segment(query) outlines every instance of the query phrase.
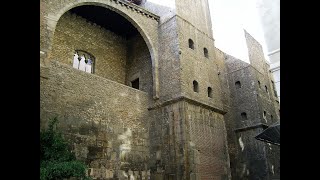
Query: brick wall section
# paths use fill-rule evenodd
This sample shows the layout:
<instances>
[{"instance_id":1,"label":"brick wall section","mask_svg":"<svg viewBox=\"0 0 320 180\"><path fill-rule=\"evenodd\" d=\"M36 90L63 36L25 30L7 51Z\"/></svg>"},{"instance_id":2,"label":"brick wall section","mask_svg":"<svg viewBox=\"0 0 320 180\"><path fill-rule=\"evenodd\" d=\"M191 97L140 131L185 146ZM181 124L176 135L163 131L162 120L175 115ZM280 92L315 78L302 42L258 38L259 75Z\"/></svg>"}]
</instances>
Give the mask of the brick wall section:
<instances>
[{"instance_id":1,"label":"brick wall section","mask_svg":"<svg viewBox=\"0 0 320 180\"><path fill-rule=\"evenodd\" d=\"M268 65L265 61L261 46L253 37L248 34L246 34L249 52L249 56L251 64L246 63L229 55L225 55L225 62L228 75L228 79L231 101L230 111L225 116L228 133L228 143L230 158L230 163L232 174L232 179L268 179L271 177L278 177L280 173L279 154L279 148L276 147L272 149L268 144L254 139L254 137L264 130L262 126L254 127L260 123L270 125L279 120L276 110L278 105L276 102L271 85L271 80L270 73L268 71ZM241 117L241 112L246 112L248 120L243 120ZM241 82L241 88L236 88L235 84L236 80ZM263 112L266 111L266 118L263 117ZM268 93L264 90L267 85ZM273 116L273 120L271 120L271 115ZM260 88L258 82L260 80Z\"/></svg>"},{"instance_id":2,"label":"brick wall section","mask_svg":"<svg viewBox=\"0 0 320 180\"><path fill-rule=\"evenodd\" d=\"M240 128L248 126L254 125L261 122L261 113L258 102L256 88L255 74L251 70L251 66L244 62L231 56L227 56L226 63L228 70L234 70L232 71L228 71L230 92L233 97L231 101L232 103L231 108L232 106L235 118L235 128ZM242 120L241 115L242 112L244 112L247 114L248 120ZM240 81L241 85L241 88L236 88L235 82ZM239 66L238 70L234 69Z\"/></svg>"},{"instance_id":3,"label":"brick wall section","mask_svg":"<svg viewBox=\"0 0 320 180\"><path fill-rule=\"evenodd\" d=\"M245 35L248 52L250 63L256 70L263 74L266 74L266 70L267 71L269 70L265 68L266 62L264 57L263 50L261 44L253 38L250 34L245 31Z\"/></svg>"},{"instance_id":4,"label":"brick wall section","mask_svg":"<svg viewBox=\"0 0 320 180\"><path fill-rule=\"evenodd\" d=\"M213 40L195 28L189 23L183 19L177 17L179 38L179 49L181 52L180 57L179 55L181 66L181 77L182 95L186 96L190 98L210 105L218 108L219 109L223 109L221 98L221 86L220 81L218 75L218 70L215 57L215 53L214 49ZM193 82L195 79L199 85L199 93L194 92L193 87ZM208 97L208 87L211 87L213 93L212 98ZM192 39L194 43L194 49L189 48L189 39ZM209 58L204 57L204 48L208 49Z\"/></svg>"},{"instance_id":5,"label":"brick wall section","mask_svg":"<svg viewBox=\"0 0 320 180\"><path fill-rule=\"evenodd\" d=\"M126 84L129 85L131 84L129 83L137 77L139 77L139 81L140 90L146 92L148 92L151 96L152 94L152 63L149 51L146 44L143 39L140 35L135 36L131 38L132 39L127 40L127 60L126 69L127 67L126 74Z\"/></svg>"},{"instance_id":6,"label":"brick wall section","mask_svg":"<svg viewBox=\"0 0 320 180\"><path fill-rule=\"evenodd\" d=\"M159 44L160 44L159 63L159 67L161 67L159 70L159 77L161 77L159 80L160 89L161 89L160 93L160 97L159 101L163 102L169 100L179 97L181 93L181 85L180 68L178 39L177 28L177 20L175 16L159 27L159 35L160 39Z\"/></svg>"},{"instance_id":7,"label":"brick wall section","mask_svg":"<svg viewBox=\"0 0 320 180\"><path fill-rule=\"evenodd\" d=\"M123 175L131 173L129 171L137 172L146 179L148 175L149 148L149 122L147 106L148 106L148 94L143 92L109 80L101 77L83 72L58 62L52 62L51 68L41 68L40 89L40 110L41 128L47 126L48 119L57 116L59 120L59 128L71 143L73 150L76 154L77 158L82 159L88 164L92 171L92 176L96 178L105 179L114 177L123 178Z\"/></svg>"},{"instance_id":8,"label":"brick wall section","mask_svg":"<svg viewBox=\"0 0 320 180\"><path fill-rule=\"evenodd\" d=\"M214 60L214 61L217 66L218 71L218 75L220 82L222 94L222 102L225 107L225 109L228 109L230 106L230 101L231 99L230 94L231 96L230 92L228 80L228 72L227 67L225 61L225 55L222 51L217 48L214 48L215 53Z\"/></svg>"},{"instance_id":9,"label":"brick wall section","mask_svg":"<svg viewBox=\"0 0 320 180\"><path fill-rule=\"evenodd\" d=\"M186 20L200 31L204 33L211 38L213 37L212 34L211 16L210 16L208 0L196 0L198 1L192 0L176 0L175 5L176 3L176 9L177 15Z\"/></svg>"},{"instance_id":10,"label":"brick wall section","mask_svg":"<svg viewBox=\"0 0 320 180\"><path fill-rule=\"evenodd\" d=\"M40 31L43 31L44 36L40 36L40 50L44 52L43 58L41 60L45 66L49 65L49 59L52 48L52 43L56 26L61 16L70 9L78 6L85 5L92 5L104 7L108 9L116 12L124 17L137 28L140 33L145 41L151 54L152 64L153 92L153 96L155 99L159 97L159 84L158 57L159 59L158 52L159 43L158 40L158 32L159 16L156 15L138 6L128 2L121 0L75 0L55 1L41 0L41 3L48 5L43 9L43 13L45 21L45 26L40 26Z\"/></svg>"},{"instance_id":11,"label":"brick wall section","mask_svg":"<svg viewBox=\"0 0 320 180\"><path fill-rule=\"evenodd\" d=\"M257 179L270 180L269 176L268 171L266 155L266 148L267 144L263 142L254 139L255 136L264 130L261 128L250 129L245 131L237 132L237 152L236 157L233 163L236 168L235 173L232 178L236 180L237 179ZM243 146L240 145L240 141L243 143ZM241 136L241 141L240 139Z\"/></svg>"},{"instance_id":12,"label":"brick wall section","mask_svg":"<svg viewBox=\"0 0 320 180\"><path fill-rule=\"evenodd\" d=\"M124 84L125 84L126 66L126 58L127 52L125 39L103 28L87 21L83 18L67 12L59 19L53 41L52 53L51 54L50 59L59 61L72 66L73 61L73 57L75 50L84 50L92 54L95 58L95 74L102 77Z\"/></svg>"},{"instance_id":13,"label":"brick wall section","mask_svg":"<svg viewBox=\"0 0 320 180\"><path fill-rule=\"evenodd\" d=\"M180 101L152 111L153 117L150 124L150 137L151 145L150 150L151 168L154 172L151 174L157 174L162 177L166 177L171 174L176 179L210 179L214 178L223 179L228 179L229 175L229 165L227 149L226 132L223 115L216 113L211 110L193 104L185 101ZM157 159L157 153L159 154Z\"/></svg>"}]
</instances>

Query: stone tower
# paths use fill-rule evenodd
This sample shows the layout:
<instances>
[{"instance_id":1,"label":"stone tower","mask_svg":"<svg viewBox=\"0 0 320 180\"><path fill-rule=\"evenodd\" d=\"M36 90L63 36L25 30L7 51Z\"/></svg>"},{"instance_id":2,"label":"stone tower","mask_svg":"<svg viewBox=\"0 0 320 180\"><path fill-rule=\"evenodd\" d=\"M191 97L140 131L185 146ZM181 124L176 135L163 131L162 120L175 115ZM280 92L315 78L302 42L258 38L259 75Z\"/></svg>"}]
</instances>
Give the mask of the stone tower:
<instances>
[{"instance_id":1,"label":"stone tower","mask_svg":"<svg viewBox=\"0 0 320 180\"><path fill-rule=\"evenodd\" d=\"M170 10L161 12L165 18L160 21L159 36L160 45L159 68L159 74L161 78L159 82L160 92L159 105L152 107L150 111L153 115L151 126L151 142L158 142L151 145L150 154L158 157L152 157L151 167L157 168L156 176L164 176L168 179L221 179L227 179L229 175L228 168L229 170L226 136L226 131L224 121L224 112L221 96L221 87L219 79L218 70L215 60L215 55L214 40L212 36L210 13L208 7L208 0L202 0L198 1L192 0L185 1L181 0L175 0Z\"/></svg>"}]
</instances>

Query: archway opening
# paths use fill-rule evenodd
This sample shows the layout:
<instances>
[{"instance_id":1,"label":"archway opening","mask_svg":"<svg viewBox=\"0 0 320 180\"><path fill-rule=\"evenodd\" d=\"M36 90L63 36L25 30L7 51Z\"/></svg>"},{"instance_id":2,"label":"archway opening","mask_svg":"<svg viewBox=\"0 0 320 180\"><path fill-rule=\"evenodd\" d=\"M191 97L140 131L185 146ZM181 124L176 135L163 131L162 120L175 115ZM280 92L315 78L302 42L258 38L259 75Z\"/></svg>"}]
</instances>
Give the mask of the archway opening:
<instances>
[{"instance_id":1,"label":"archway opening","mask_svg":"<svg viewBox=\"0 0 320 180\"><path fill-rule=\"evenodd\" d=\"M134 85L134 88L152 94L152 62L150 52L146 43L139 32L126 18L115 12L104 7L89 5L82 5L69 10L61 16L57 24L53 41L51 59L57 61L67 64L73 67L75 54L81 50L90 54L94 57L94 71L90 72L97 75L116 82L130 86ZM131 82L139 78L139 87Z\"/></svg>"}]
</instances>

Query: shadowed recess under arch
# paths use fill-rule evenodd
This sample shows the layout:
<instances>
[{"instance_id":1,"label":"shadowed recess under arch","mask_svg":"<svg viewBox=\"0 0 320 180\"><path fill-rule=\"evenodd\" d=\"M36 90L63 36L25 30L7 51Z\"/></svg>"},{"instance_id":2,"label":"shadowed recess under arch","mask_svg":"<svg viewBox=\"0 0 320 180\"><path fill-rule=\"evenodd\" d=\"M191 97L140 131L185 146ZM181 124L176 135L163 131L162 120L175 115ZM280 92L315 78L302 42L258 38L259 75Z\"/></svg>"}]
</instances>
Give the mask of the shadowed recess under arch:
<instances>
[{"instance_id":1,"label":"shadowed recess under arch","mask_svg":"<svg viewBox=\"0 0 320 180\"><path fill-rule=\"evenodd\" d=\"M124 37L129 38L139 34L138 30L125 18L119 14L106 8L98 6L90 5L83 5L70 9L69 11L88 20L88 21L93 22L100 26L117 34Z\"/></svg>"}]
</instances>

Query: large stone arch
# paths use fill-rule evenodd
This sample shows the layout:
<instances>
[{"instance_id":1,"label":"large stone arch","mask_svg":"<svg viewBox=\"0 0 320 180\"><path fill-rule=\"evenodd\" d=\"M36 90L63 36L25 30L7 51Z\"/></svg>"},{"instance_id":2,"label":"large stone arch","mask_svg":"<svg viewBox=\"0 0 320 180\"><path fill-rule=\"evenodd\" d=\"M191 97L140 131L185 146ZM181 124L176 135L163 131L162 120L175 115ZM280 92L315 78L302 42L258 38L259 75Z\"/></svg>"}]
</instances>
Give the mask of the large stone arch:
<instances>
[{"instance_id":1,"label":"large stone arch","mask_svg":"<svg viewBox=\"0 0 320 180\"><path fill-rule=\"evenodd\" d=\"M68 0L56 2L47 2L44 0L40 3L48 4L45 9L44 15L46 26L45 32L46 36L40 39L40 45L43 45L40 48L40 55L44 56L44 60L43 64L48 65L49 58L47 58L50 53L52 45L55 29L59 19L65 13L71 9L79 6L88 5L98 6L106 8L117 13L122 16L126 19L138 30L140 34L143 38L149 50L152 62L153 88L153 99L159 99L158 58L158 27L159 17L136 5L120 0Z\"/></svg>"}]
</instances>

